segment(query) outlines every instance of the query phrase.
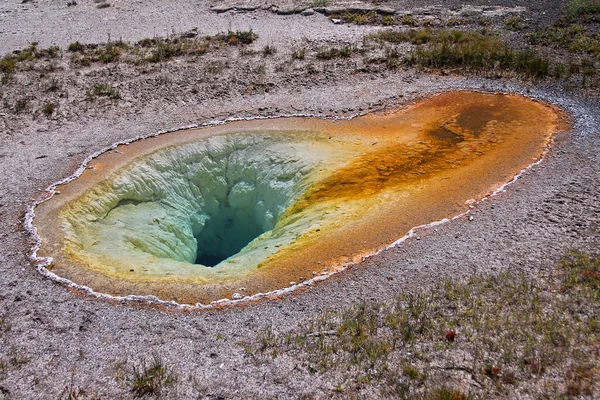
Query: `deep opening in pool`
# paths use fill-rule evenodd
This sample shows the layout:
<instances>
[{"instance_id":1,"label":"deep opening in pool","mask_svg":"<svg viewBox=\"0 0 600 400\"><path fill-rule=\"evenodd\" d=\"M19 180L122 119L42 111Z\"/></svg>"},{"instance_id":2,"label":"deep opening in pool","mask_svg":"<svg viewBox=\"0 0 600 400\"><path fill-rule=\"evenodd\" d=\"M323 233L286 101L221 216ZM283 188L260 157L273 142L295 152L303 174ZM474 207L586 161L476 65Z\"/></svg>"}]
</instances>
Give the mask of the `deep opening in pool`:
<instances>
[{"instance_id":1,"label":"deep opening in pool","mask_svg":"<svg viewBox=\"0 0 600 400\"><path fill-rule=\"evenodd\" d=\"M254 207L249 207L233 208L227 205L219 207L219 212L212 215L207 219L203 228L195 237L198 245L197 250L197 254L195 263L210 267L214 266L225 260L231 256L236 254L254 239L267 230L257 221L258 216L254 211Z\"/></svg>"}]
</instances>

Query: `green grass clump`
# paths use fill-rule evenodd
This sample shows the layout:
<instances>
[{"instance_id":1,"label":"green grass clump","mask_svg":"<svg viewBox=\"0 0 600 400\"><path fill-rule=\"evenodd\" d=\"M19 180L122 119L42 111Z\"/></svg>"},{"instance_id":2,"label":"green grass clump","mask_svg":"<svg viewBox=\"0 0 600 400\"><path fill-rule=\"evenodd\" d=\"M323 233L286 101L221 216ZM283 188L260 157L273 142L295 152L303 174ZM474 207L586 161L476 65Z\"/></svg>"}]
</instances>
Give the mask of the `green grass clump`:
<instances>
[{"instance_id":1,"label":"green grass clump","mask_svg":"<svg viewBox=\"0 0 600 400\"><path fill-rule=\"evenodd\" d=\"M394 16L390 15L384 15L382 18L382 25L386 26L390 26L397 25L398 23Z\"/></svg>"},{"instance_id":2,"label":"green grass clump","mask_svg":"<svg viewBox=\"0 0 600 400\"><path fill-rule=\"evenodd\" d=\"M78 41L77 41L70 44L69 43L68 50L70 52L80 52L84 51L85 47L85 46Z\"/></svg>"},{"instance_id":3,"label":"green grass clump","mask_svg":"<svg viewBox=\"0 0 600 400\"><path fill-rule=\"evenodd\" d=\"M335 47L324 48L317 51L316 58L320 60L331 60L337 58L348 58L353 54L354 50L351 46L347 45L339 48Z\"/></svg>"},{"instance_id":4,"label":"green grass clump","mask_svg":"<svg viewBox=\"0 0 600 400\"><path fill-rule=\"evenodd\" d=\"M17 64L17 61L15 57L11 55L6 55L0 59L0 71L1 71L7 74L11 74L15 72Z\"/></svg>"},{"instance_id":5,"label":"green grass clump","mask_svg":"<svg viewBox=\"0 0 600 400\"><path fill-rule=\"evenodd\" d=\"M111 99L120 99L121 97L120 92L116 89L105 83L101 83L93 86L91 89L86 92L88 99L92 100L98 97L107 97Z\"/></svg>"},{"instance_id":6,"label":"green grass clump","mask_svg":"<svg viewBox=\"0 0 600 400\"><path fill-rule=\"evenodd\" d=\"M568 291L576 290L586 297L600 300L600 257L590 255L580 251L572 250L567 253L560 264L564 271L563 284L563 290Z\"/></svg>"},{"instance_id":7,"label":"green grass clump","mask_svg":"<svg viewBox=\"0 0 600 400\"><path fill-rule=\"evenodd\" d=\"M128 380L130 390L136 397L155 396L159 396L164 387L172 384L176 379L168 367L158 355L154 355L151 362L147 364L146 360L142 358L138 365L134 365L132 369L132 375Z\"/></svg>"},{"instance_id":8,"label":"green grass clump","mask_svg":"<svg viewBox=\"0 0 600 400\"><path fill-rule=\"evenodd\" d=\"M155 63L165 61L183 54L183 46L182 42L166 39L157 38L154 42L154 46L150 56L146 59L148 62Z\"/></svg>"},{"instance_id":9,"label":"green grass clump","mask_svg":"<svg viewBox=\"0 0 600 400\"><path fill-rule=\"evenodd\" d=\"M264 57L268 56L273 55L277 53L277 49L272 45L267 45L263 47L263 51L262 52Z\"/></svg>"},{"instance_id":10,"label":"green grass clump","mask_svg":"<svg viewBox=\"0 0 600 400\"><path fill-rule=\"evenodd\" d=\"M226 33L216 35L210 39L218 41L234 46L240 45L247 45L253 43L258 37L251 29L246 31L229 31Z\"/></svg>"},{"instance_id":11,"label":"green grass clump","mask_svg":"<svg viewBox=\"0 0 600 400\"><path fill-rule=\"evenodd\" d=\"M42 113L49 117L53 114L56 108L56 106L53 102L49 101L47 102L46 102L42 108Z\"/></svg>"},{"instance_id":12,"label":"green grass clump","mask_svg":"<svg viewBox=\"0 0 600 400\"><path fill-rule=\"evenodd\" d=\"M293 49L291 54L291 58L293 59L302 60L305 58L306 52L306 48L300 48L298 49Z\"/></svg>"},{"instance_id":13,"label":"green grass clump","mask_svg":"<svg viewBox=\"0 0 600 400\"><path fill-rule=\"evenodd\" d=\"M571 0L568 4L566 10L566 17L567 21L571 21L581 20L585 22L600 22L600 1L596 0Z\"/></svg>"},{"instance_id":14,"label":"green grass clump","mask_svg":"<svg viewBox=\"0 0 600 400\"><path fill-rule=\"evenodd\" d=\"M20 98L15 101L13 108L14 113L18 114L23 112L29 109L29 99L25 98Z\"/></svg>"},{"instance_id":15,"label":"green grass clump","mask_svg":"<svg viewBox=\"0 0 600 400\"><path fill-rule=\"evenodd\" d=\"M419 29L406 31L386 30L370 35L369 38L376 41L395 43L408 42L416 46L416 47L405 60L406 64L430 68L459 68L474 71L513 71L526 77L538 79L547 77L551 72L550 61L533 50L517 50L510 47L499 37L477 33L454 30L447 30L435 31Z\"/></svg>"},{"instance_id":16,"label":"green grass clump","mask_svg":"<svg viewBox=\"0 0 600 400\"><path fill-rule=\"evenodd\" d=\"M406 25L412 27L414 27L418 25L418 22L412 16L407 14L402 17L401 22L402 25Z\"/></svg>"},{"instance_id":17,"label":"green grass clump","mask_svg":"<svg viewBox=\"0 0 600 400\"><path fill-rule=\"evenodd\" d=\"M441 388L430 390L425 397L425 400L471 400L473 396L466 395L457 389L444 387Z\"/></svg>"},{"instance_id":18,"label":"green grass clump","mask_svg":"<svg viewBox=\"0 0 600 400\"><path fill-rule=\"evenodd\" d=\"M23 49L14 51L13 54L7 54L0 59L0 72L10 75L15 72L19 63L27 61L33 61L41 59L49 60L58 58L60 55L60 48L56 46L52 46L46 49L40 49L37 47L37 43L32 43L31 45Z\"/></svg>"},{"instance_id":19,"label":"green grass clump","mask_svg":"<svg viewBox=\"0 0 600 400\"><path fill-rule=\"evenodd\" d=\"M527 35L530 42L535 45L542 45L557 48L563 48L575 53L586 53L600 59L600 36L588 34L588 28L574 24L565 26L555 26L547 27L540 31Z\"/></svg>"},{"instance_id":20,"label":"green grass clump","mask_svg":"<svg viewBox=\"0 0 600 400\"><path fill-rule=\"evenodd\" d=\"M526 26L522 21L520 17L516 16L511 16L513 17L509 17L504 20L504 24L507 29L515 31L520 31L526 28Z\"/></svg>"},{"instance_id":21,"label":"green grass clump","mask_svg":"<svg viewBox=\"0 0 600 400\"><path fill-rule=\"evenodd\" d=\"M357 11L355 12L347 11L341 15L330 15L330 19L340 18L345 22L359 25L374 24L378 23L380 19L378 14L374 11Z\"/></svg>"}]
</instances>

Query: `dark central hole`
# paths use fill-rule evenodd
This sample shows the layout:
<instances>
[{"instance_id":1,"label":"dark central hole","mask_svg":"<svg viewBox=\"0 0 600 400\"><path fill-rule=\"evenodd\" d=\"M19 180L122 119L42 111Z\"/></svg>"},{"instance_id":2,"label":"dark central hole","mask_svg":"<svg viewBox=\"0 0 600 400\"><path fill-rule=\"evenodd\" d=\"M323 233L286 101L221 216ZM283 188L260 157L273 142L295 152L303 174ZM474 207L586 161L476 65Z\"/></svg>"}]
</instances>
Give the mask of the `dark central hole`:
<instances>
[{"instance_id":1,"label":"dark central hole","mask_svg":"<svg viewBox=\"0 0 600 400\"><path fill-rule=\"evenodd\" d=\"M222 258L224 257L222 256L215 256L207 254L203 254L201 253L196 259L195 263L197 264L201 264L210 267L212 267L218 264L222 261L229 257Z\"/></svg>"},{"instance_id":2,"label":"dark central hole","mask_svg":"<svg viewBox=\"0 0 600 400\"><path fill-rule=\"evenodd\" d=\"M254 204L249 204L245 207L237 208L233 208L228 205L221 204L218 212L211 213L210 217L205 223L204 227L195 237L198 244L196 262L194 263L212 267L216 265L238 252L254 239L266 231L257 220L256 213L254 209Z\"/></svg>"}]
</instances>

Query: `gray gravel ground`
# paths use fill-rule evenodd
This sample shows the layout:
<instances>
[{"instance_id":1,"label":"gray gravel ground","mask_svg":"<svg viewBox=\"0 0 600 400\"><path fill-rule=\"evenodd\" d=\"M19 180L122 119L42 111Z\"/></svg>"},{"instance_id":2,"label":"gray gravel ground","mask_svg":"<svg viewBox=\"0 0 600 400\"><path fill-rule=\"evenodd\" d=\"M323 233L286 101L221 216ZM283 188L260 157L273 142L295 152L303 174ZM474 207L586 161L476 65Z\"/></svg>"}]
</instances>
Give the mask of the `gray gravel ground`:
<instances>
[{"instance_id":1,"label":"gray gravel ground","mask_svg":"<svg viewBox=\"0 0 600 400\"><path fill-rule=\"evenodd\" d=\"M1 0L0 5L0 53L21 49L36 40L44 48L52 45L65 46L72 42L93 43L105 42L109 39L116 40L136 41L148 37L168 35L175 32L180 33L195 28L206 34L213 34L224 31L253 29L259 35L261 44L273 43L279 47L297 38L319 39L340 38L350 41L360 39L364 33L374 29L368 26L336 25L320 13L304 17L293 15L276 16L269 12L259 9L252 12L238 12L232 11L218 14L210 11L210 5L224 3L219 1L208 2L204 1L166 0L138 1L110 0L111 7L98 9L96 3L90 0L81 1L75 6L67 7L67 1L40 0L23 3L19 0ZM423 0L394 0L378 3L384 6L391 7L401 13L416 10L428 12L434 17L442 9L457 12L465 8L460 15L478 17L484 9L494 6L507 7L524 7L528 10L527 18L539 24L548 24L557 18L568 0L476 0L472 1L448 0L431 1ZM335 1L329 1L330 6L364 5L369 3L357 1ZM232 0L230 4L264 4L259 1ZM289 1L271 1L266 4L289 3L308 4L304 1L293 0Z\"/></svg>"},{"instance_id":2,"label":"gray gravel ground","mask_svg":"<svg viewBox=\"0 0 600 400\"><path fill-rule=\"evenodd\" d=\"M477 272L496 272L512 267L532 274L553 264L567 248L599 249L600 207L599 105L596 99L577 98L550 87L528 87L481 80L427 76L412 79L401 72L387 76L349 76L337 82L335 87L281 88L269 93L224 100L217 98L198 104L150 103L145 110L111 109L95 118L64 122L49 120L1 131L0 166L0 223L5 227L0 234L0 354L12 363L0 370L0 398L22 399L27 398L57 399L66 386L100 394L102 398L128 398L130 394L120 378L134 362L157 351L176 373L178 380L165 396L172 398L296 398L302 393L313 393L325 399L333 386L317 379L307 382L307 374L288 362L265 367L245 355L242 343L269 324L277 332L285 332L326 309L337 309L370 298L390 299L405 287L422 287L447 276L462 276ZM27 261L29 239L22 226L23 209L42 188L71 173L87 154L118 140L160 130L231 116L259 115L259 108L277 106L282 114L318 107L342 111L350 104L367 109L374 104L410 102L429 93L462 88L519 92L560 106L573 115L573 132L560 134L545 160L531 169L504 192L474 207L471 222L466 217L419 233L420 240L412 239L310 288L274 301L264 301L243 307L197 312L159 310L142 305L113 304L84 297L42 277ZM354 28L334 26L329 21L295 16L283 17L265 12L230 15L202 14L202 19L194 19L195 12L209 12L205 3L162 2L122 4L142 21L139 25L87 16L97 12L93 3L83 3L72 10L62 6L64 13L79 12L81 21L72 22L58 11L49 11L50 0L22 5L2 3L0 51L21 47L37 35L44 41L62 44L84 37L92 41L106 40L106 31L95 27L110 27L112 37L138 38L164 32L176 25L178 32L199 24L219 32L233 20L232 29L251 27L268 38L259 28L268 26L273 38L286 26L286 34L299 37L327 29L327 35L349 36ZM493 3L525 3L532 8L542 7L549 2L497 2Z\"/></svg>"}]
</instances>

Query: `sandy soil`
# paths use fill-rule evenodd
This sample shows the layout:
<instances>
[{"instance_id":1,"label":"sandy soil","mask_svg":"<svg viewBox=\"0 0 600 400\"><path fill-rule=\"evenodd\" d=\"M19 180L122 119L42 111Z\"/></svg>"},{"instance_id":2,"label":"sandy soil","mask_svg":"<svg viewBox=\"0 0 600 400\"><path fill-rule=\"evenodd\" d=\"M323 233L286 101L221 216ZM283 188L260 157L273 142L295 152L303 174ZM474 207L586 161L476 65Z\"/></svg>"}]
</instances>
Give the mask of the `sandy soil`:
<instances>
[{"instance_id":1,"label":"sandy soil","mask_svg":"<svg viewBox=\"0 0 600 400\"><path fill-rule=\"evenodd\" d=\"M532 275L555 262L567 248L599 249L600 210L599 206L600 166L599 104L596 99L581 98L552 87L468 78L423 75L401 70L397 72L316 76L309 81L298 79L276 80L269 91L241 92L239 83L224 84L203 98L176 94L183 91L177 74L171 73L173 88L163 92L136 81L123 89L124 101L89 106L73 94L61 104L66 114L50 119L1 111L0 140L0 220L2 224L0 262L0 354L5 365L0 370L0 398L59 398L66 387L84 390L91 399L96 392L103 398L131 398L124 380L133 363L158 352L179 378L165 396L171 398L294 398L305 392L326 399L333 388L332 383L312 378L309 373L288 362L265 366L246 355L242 344L267 325L283 333L326 309L343 307L371 298L389 299L405 287L420 288L444 277L467 275L477 272L497 272L513 266ZM335 115L405 103L442 90L467 88L489 92L497 90L517 92L558 105L572 115L573 132L559 134L547 157L499 195L475 206L470 215L420 233L397 248L391 249L321 283L278 300L264 301L243 307L189 313L95 300L71 291L41 276L27 260L30 240L22 225L25 207L49 184L71 174L87 155L114 142L150 132L235 116L313 112ZM129 40L200 26L206 33L251 27L261 36L257 49L271 41L281 47L308 37L312 40L354 40L371 28L333 24L323 16L280 16L270 12L210 14L209 4L159 1L131 3L116 1L110 9L98 10L91 1L71 7L48 0L31 3L4 2L0 7L0 51L14 50L36 39L45 45L106 40L107 34ZM524 1L497 1L502 5L523 5ZM14 96L15 85L3 90ZM531 2L533 9L549 2ZM406 7L417 6L418 2L406 2Z\"/></svg>"}]
</instances>

